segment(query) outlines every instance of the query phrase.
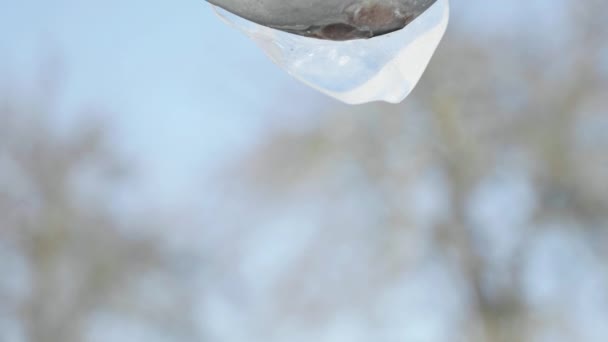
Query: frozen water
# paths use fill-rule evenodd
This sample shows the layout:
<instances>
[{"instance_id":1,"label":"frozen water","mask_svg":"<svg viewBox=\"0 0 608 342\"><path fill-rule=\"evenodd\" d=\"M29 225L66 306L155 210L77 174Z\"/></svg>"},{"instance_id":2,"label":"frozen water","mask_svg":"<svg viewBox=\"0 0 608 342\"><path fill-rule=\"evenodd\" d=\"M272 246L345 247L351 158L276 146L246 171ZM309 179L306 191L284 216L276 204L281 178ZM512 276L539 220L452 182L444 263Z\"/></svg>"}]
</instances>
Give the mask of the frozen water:
<instances>
[{"instance_id":1,"label":"frozen water","mask_svg":"<svg viewBox=\"0 0 608 342\"><path fill-rule=\"evenodd\" d=\"M398 103L404 100L411 92L421 77L446 30L449 18L449 0L439 0L404 29L373 38L345 41L333 41L304 37L256 24L219 8L215 8L219 16L242 31L255 41L275 63L304 83L330 96L349 104L360 104L375 101Z\"/></svg>"}]
</instances>

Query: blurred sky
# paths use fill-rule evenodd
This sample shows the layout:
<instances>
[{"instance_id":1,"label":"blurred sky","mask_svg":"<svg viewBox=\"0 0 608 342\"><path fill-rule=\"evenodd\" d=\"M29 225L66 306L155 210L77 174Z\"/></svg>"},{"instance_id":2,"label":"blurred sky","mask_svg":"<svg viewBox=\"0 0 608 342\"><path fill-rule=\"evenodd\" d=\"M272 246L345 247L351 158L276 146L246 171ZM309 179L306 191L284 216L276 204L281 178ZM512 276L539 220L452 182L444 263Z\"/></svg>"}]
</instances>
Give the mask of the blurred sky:
<instances>
[{"instance_id":1,"label":"blurred sky","mask_svg":"<svg viewBox=\"0 0 608 342\"><path fill-rule=\"evenodd\" d=\"M315 107L338 104L296 82L266 59L258 49L238 31L222 23L203 0L189 0L180 2L99 0L78 1L74 0L0 0L0 85L26 89L36 86L36 81L50 70L58 75L65 87L61 100L62 123L71 124L79 110L99 107L114 115L111 121L115 126L119 145L144 171L141 176L147 191L158 191L152 196L168 201L188 191L194 177L202 176L241 149L254 142L256 136L263 132L272 114L292 118L314 112ZM495 1L470 0L453 8L452 20L474 32L481 26L495 30L517 30L526 17L546 11L548 0L532 0L522 9L505 0ZM289 102L288 109L280 106Z\"/></svg>"},{"instance_id":2,"label":"blurred sky","mask_svg":"<svg viewBox=\"0 0 608 342\"><path fill-rule=\"evenodd\" d=\"M1 0L0 5L0 73L3 84L23 88L34 86L48 64L52 69L61 66L66 73L62 115L78 113L80 109L98 106L115 114L114 120L121 146L142 165L148 180L165 195L180 194L195 175L209 169L223 157L248 144L263 123L265 115L281 93L303 99L299 104L314 103L304 99L322 96L294 82L264 57L255 46L237 31L223 24L203 0L192 0L180 2L99 0L79 1ZM67 117L65 123L73 122L74 117Z\"/></svg>"}]
</instances>

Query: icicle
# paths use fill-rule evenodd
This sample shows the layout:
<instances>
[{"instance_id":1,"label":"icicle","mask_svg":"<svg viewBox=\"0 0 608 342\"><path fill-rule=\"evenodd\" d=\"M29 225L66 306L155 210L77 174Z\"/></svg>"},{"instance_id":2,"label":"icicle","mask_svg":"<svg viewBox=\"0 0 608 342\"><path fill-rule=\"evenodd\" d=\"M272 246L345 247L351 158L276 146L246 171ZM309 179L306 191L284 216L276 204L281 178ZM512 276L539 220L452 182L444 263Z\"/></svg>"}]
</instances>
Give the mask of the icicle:
<instances>
[{"instance_id":1,"label":"icicle","mask_svg":"<svg viewBox=\"0 0 608 342\"><path fill-rule=\"evenodd\" d=\"M216 11L220 17L246 34L257 43L274 62L296 78L310 86L330 96L349 104L360 104L375 101L399 103L407 97L420 79L446 30L449 18L449 0L439 0L404 29L369 39L362 39L343 41L332 41L300 36L256 24L217 7Z\"/></svg>"}]
</instances>

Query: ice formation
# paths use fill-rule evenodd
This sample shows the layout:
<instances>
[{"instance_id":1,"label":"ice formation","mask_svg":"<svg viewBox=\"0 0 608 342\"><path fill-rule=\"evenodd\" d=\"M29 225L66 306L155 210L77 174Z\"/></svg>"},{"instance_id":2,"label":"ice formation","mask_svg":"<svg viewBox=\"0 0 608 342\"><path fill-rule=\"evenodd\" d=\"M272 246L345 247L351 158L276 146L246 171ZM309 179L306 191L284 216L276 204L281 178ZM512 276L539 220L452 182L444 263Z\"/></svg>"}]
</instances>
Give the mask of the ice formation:
<instances>
[{"instance_id":1,"label":"ice formation","mask_svg":"<svg viewBox=\"0 0 608 342\"><path fill-rule=\"evenodd\" d=\"M270 28L254 23L216 7L216 13L226 21L241 30L257 43L274 62L296 78L310 86L330 96L349 104L359 104L376 101L399 103L407 97L420 79L446 30L449 18L449 0L439 0L404 29L373 38L344 41L331 41L305 37Z\"/></svg>"}]
</instances>

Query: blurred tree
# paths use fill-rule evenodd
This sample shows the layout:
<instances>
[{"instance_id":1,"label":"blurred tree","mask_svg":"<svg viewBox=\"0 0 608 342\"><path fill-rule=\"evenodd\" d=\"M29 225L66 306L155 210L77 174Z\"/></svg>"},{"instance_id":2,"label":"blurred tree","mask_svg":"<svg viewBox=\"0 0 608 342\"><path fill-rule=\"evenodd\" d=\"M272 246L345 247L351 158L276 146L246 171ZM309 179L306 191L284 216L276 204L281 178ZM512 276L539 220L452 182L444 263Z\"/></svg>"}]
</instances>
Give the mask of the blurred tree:
<instances>
[{"instance_id":1,"label":"blurred tree","mask_svg":"<svg viewBox=\"0 0 608 342\"><path fill-rule=\"evenodd\" d=\"M453 22L449 33L417 91L401 106L373 105L339 110L316 118L305 128L282 124L234 169L228 178L233 188L246 187L256 199L255 212L283 212L305 207L282 227L296 226L314 233L302 244L288 244L297 256L282 252L294 263L277 267L261 292L267 300L282 296L271 308L265 337L272 336L280 318L289 327L292 319L325 332L333 320L344 319L345 310L363 319L351 325L369 325L361 330L374 333L367 337L360 330L351 341L365 340L396 341L510 341L563 340L604 341L608 332L599 322L608 319L608 253L608 141L603 133L608 124L607 22L604 17L608 4L601 0L581 7L578 1L567 1L559 32L530 32L525 29L473 37L459 21ZM246 268L257 253L232 256L237 269ZM258 279L246 275L254 298L260 297ZM230 234L231 239L243 233L249 242L255 234L249 224L245 232ZM394 322L405 335L384 335ZM277 244L290 243L285 234L271 233ZM260 222L277 221L276 217L262 215ZM420 277L429 277L419 289L415 285ZM388 297L395 309L379 304ZM399 299L408 294L416 298L404 303ZM244 185L234 180L245 175ZM289 233L300 236L295 227Z\"/></svg>"},{"instance_id":2,"label":"blurred tree","mask_svg":"<svg viewBox=\"0 0 608 342\"><path fill-rule=\"evenodd\" d=\"M123 217L117 210L116 189L124 188L129 179L129 166L110 147L106 130L99 122L86 123L66 131L57 126L54 87L45 87L39 92L24 97L7 87L0 98L0 273L0 341L56 342L143 340L180 341L200 340L192 315L193 292L180 270L180 262L152 232L154 218Z\"/></svg>"}]
</instances>

